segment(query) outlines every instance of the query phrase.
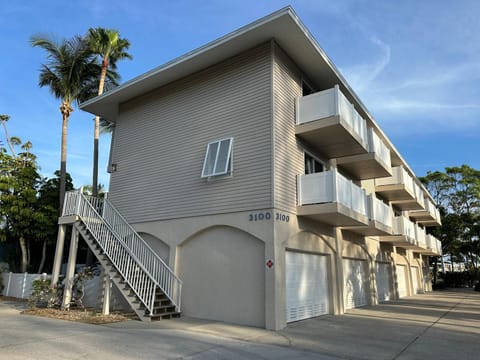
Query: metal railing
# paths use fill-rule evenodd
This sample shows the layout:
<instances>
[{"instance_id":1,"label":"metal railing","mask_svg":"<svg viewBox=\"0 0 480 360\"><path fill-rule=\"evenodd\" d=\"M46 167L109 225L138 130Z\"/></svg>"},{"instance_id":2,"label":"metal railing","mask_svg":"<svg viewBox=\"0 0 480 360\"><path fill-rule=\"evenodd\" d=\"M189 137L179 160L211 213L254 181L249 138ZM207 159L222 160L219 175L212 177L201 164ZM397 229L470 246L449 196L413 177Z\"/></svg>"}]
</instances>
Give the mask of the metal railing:
<instances>
[{"instance_id":1,"label":"metal railing","mask_svg":"<svg viewBox=\"0 0 480 360\"><path fill-rule=\"evenodd\" d=\"M339 203L363 215L367 216L367 198L364 190L342 175L335 169L319 173L300 175L298 177L298 205L302 205L326 203Z\"/></svg>"},{"instance_id":2,"label":"metal railing","mask_svg":"<svg viewBox=\"0 0 480 360\"><path fill-rule=\"evenodd\" d=\"M109 259L151 314L153 309L157 285L180 311L182 282L165 263L138 234L128 223L108 200L84 195L79 191L66 192L63 212L63 216L79 216L87 228L93 236Z\"/></svg>"},{"instance_id":3,"label":"metal railing","mask_svg":"<svg viewBox=\"0 0 480 360\"><path fill-rule=\"evenodd\" d=\"M354 107L340 90L338 85L333 86L335 87L297 98L296 115L297 125L334 116L338 116L345 121L352 133L356 134L368 151L368 146L367 123L358 113Z\"/></svg>"},{"instance_id":4,"label":"metal railing","mask_svg":"<svg viewBox=\"0 0 480 360\"><path fill-rule=\"evenodd\" d=\"M367 198L368 198L369 212L369 219L377 221L389 227L393 227L393 212L391 208L382 201L376 198L374 194L370 194Z\"/></svg>"}]
</instances>

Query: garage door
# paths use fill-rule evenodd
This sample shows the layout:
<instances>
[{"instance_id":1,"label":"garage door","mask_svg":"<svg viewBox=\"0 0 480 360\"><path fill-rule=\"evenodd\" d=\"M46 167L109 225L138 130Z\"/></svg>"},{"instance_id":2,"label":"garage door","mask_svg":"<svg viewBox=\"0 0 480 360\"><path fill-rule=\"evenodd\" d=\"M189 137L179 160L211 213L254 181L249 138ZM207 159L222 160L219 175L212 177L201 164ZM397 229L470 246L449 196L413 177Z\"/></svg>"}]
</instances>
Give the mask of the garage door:
<instances>
[{"instance_id":1,"label":"garage door","mask_svg":"<svg viewBox=\"0 0 480 360\"><path fill-rule=\"evenodd\" d=\"M397 271L397 282L399 298L400 298L404 297L408 295L407 288L407 270L406 266L402 265L397 265L396 269Z\"/></svg>"},{"instance_id":2,"label":"garage door","mask_svg":"<svg viewBox=\"0 0 480 360\"><path fill-rule=\"evenodd\" d=\"M344 303L345 309L349 309L367 305L367 298L366 293L367 281L366 271L367 265L366 261L361 260L343 259L344 281Z\"/></svg>"},{"instance_id":3,"label":"garage door","mask_svg":"<svg viewBox=\"0 0 480 360\"><path fill-rule=\"evenodd\" d=\"M290 251L286 251L286 314L287 322L296 321L321 315L328 314L329 308L329 301L327 269L327 257L325 256L295 252Z\"/></svg>"},{"instance_id":4,"label":"garage door","mask_svg":"<svg viewBox=\"0 0 480 360\"><path fill-rule=\"evenodd\" d=\"M378 300L380 302L382 302L391 300L391 270L390 272L391 266L389 263L384 263L376 262L376 280Z\"/></svg>"},{"instance_id":5,"label":"garage door","mask_svg":"<svg viewBox=\"0 0 480 360\"><path fill-rule=\"evenodd\" d=\"M413 267L413 265L410 269L411 271L411 275L413 291L412 294L416 294L419 292L418 273L418 267Z\"/></svg>"}]
</instances>

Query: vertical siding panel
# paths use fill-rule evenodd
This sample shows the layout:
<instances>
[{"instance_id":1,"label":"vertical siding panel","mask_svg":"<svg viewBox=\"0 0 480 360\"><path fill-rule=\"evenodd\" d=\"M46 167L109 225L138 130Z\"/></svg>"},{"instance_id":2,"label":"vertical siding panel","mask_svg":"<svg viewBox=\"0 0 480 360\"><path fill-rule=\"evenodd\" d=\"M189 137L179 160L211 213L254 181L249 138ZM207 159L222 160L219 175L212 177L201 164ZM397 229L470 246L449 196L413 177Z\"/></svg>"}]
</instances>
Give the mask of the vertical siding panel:
<instances>
[{"instance_id":1,"label":"vertical siding panel","mask_svg":"<svg viewBox=\"0 0 480 360\"><path fill-rule=\"evenodd\" d=\"M274 206L279 209L295 213L296 211L296 175L303 173L303 152L295 135L295 98L301 95L301 75L295 66L280 48L276 45L274 60L274 82L273 86L274 108L275 144L275 170L274 179L275 193Z\"/></svg>"},{"instance_id":2,"label":"vertical siding panel","mask_svg":"<svg viewBox=\"0 0 480 360\"><path fill-rule=\"evenodd\" d=\"M271 61L270 44L264 44L218 64L121 105L116 125L112 162L117 164L117 172L112 173L110 183L111 199L131 223L268 208L272 206L271 183L271 128L272 124L271 103ZM207 143L226 137L234 137L233 158L234 176L208 181L200 178Z\"/></svg>"}]
</instances>

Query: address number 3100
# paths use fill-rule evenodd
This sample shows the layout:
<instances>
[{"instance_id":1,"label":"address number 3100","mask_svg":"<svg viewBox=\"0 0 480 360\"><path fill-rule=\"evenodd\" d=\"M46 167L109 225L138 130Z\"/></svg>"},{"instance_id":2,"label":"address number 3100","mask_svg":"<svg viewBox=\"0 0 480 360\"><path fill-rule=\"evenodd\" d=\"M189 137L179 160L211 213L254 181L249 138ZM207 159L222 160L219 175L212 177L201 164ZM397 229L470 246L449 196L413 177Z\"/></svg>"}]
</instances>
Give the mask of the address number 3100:
<instances>
[{"instance_id":1,"label":"address number 3100","mask_svg":"<svg viewBox=\"0 0 480 360\"><path fill-rule=\"evenodd\" d=\"M272 219L272 214L269 212L259 212L255 213L251 213L247 216L249 216L249 221L261 221L268 220ZM289 215L283 214L278 212L276 213L275 214L275 220L278 221L289 222Z\"/></svg>"}]
</instances>

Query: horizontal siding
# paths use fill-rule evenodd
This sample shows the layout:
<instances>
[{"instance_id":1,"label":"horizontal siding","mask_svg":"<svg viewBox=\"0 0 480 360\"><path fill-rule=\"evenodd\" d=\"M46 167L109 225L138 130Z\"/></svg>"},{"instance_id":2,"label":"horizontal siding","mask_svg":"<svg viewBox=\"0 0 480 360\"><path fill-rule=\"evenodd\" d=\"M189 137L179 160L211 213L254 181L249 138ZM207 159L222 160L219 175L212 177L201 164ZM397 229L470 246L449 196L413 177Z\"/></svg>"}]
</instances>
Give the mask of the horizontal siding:
<instances>
[{"instance_id":1,"label":"horizontal siding","mask_svg":"<svg viewBox=\"0 0 480 360\"><path fill-rule=\"evenodd\" d=\"M189 77L180 80L121 106L117 121L112 162L117 164L117 172L112 174L110 183L111 199L128 221L133 223L265 208L272 207L271 184L271 133L272 129L271 98L271 65L270 44L265 44ZM233 137L233 177L209 180L200 179L207 143L226 137Z\"/></svg>"},{"instance_id":2,"label":"horizontal siding","mask_svg":"<svg viewBox=\"0 0 480 360\"><path fill-rule=\"evenodd\" d=\"M275 208L295 213L297 201L296 176L303 173L304 169L303 159L303 152L295 135L295 98L301 95L301 78L300 74L294 65L277 45L275 51L273 72L274 74L274 84L273 88L274 94L274 121L275 147L274 202Z\"/></svg>"}]
</instances>

